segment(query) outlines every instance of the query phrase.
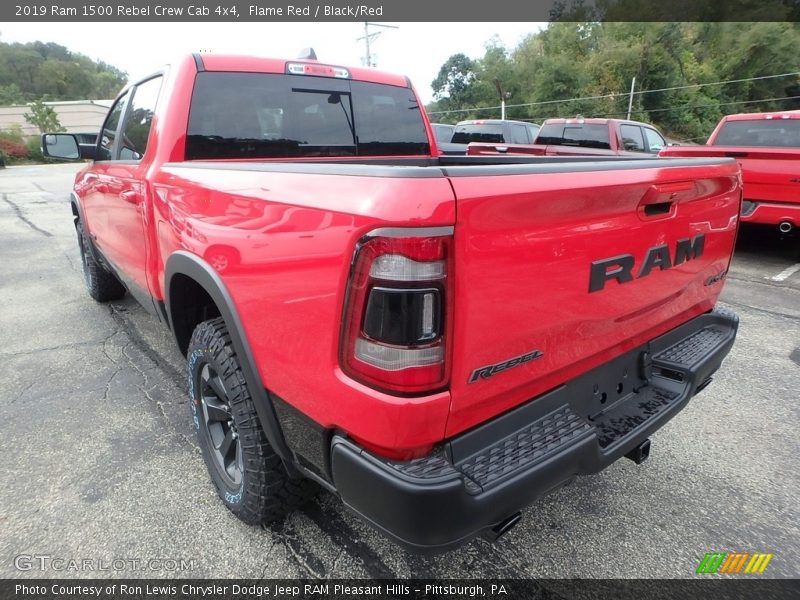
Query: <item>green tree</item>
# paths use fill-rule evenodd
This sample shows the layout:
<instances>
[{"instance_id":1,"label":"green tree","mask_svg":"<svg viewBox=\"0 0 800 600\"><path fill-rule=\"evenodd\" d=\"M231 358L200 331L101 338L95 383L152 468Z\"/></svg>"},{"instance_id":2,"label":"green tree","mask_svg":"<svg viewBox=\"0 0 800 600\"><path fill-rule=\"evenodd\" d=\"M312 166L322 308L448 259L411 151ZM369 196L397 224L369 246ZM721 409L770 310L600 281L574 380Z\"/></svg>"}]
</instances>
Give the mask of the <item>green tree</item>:
<instances>
[{"instance_id":1,"label":"green tree","mask_svg":"<svg viewBox=\"0 0 800 600\"><path fill-rule=\"evenodd\" d=\"M86 56L73 52L62 46L52 43L35 42L26 44L0 43L0 105L29 102L45 96L52 100L112 99L127 80L125 73L101 61L97 62Z\"/></svg>"},{"instance_id":2,"label":"green tree","mask_svg":"<svg viewBox=\"0 0 800 600\"><path fill-rule=\"evenodd\" d=\"M437 76L431 84L437 104L438 109L444 111L461 109L465 107L473 107L480 100L476 88L476 63L464 54L454 54L442 66Z\"/></svg>"},{"instance_id":3,"label":"green tree","mask_svg":"<svg viewBox=\"0 0 800 600\"><path fill-rule=\"evenodd\" d=\"M60 132L65 130L61 124L55 111L51 106L47 105L40 99L30 104L30 113L26 113L24 117L27 122L38 127L41 133L50 132Z\"/></svg>"}]
</instances>

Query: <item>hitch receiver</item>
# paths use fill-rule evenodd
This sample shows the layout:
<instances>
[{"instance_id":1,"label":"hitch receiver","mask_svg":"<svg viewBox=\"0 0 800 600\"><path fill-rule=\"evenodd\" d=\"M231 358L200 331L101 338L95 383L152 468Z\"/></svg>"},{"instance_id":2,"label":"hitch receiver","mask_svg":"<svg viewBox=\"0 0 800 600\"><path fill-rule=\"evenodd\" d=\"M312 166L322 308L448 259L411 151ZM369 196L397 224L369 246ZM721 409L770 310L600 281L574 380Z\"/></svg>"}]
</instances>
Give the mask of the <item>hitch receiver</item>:
<instances>
[{"instance_id":1,"label":"hitch receiver","mask_svg":"<svg viewBox=\"0 0 800 600\"><path fill-rule=\"evenodd\" d=\"M650 439L647 439L634 448L624 456L637 464L641 464L649 457L651 444Z\"/></svg>"}]
</instances>

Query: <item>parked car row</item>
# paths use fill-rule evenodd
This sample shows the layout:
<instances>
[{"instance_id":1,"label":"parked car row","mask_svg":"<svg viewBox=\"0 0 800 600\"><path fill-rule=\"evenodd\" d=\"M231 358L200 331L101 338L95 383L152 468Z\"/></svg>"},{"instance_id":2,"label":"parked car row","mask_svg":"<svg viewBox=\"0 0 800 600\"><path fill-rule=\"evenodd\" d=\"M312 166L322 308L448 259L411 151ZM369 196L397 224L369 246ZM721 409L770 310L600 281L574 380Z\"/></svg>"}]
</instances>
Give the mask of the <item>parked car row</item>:
<instances>
[{"instance_id":1,"label":"parked car row","mask_svg":"<svg viewBox=\"0 0 800 600\"><path fill-rule=\"evenodd\" d=\"M433 124L439 147L443 154L555 156L608 156L710 157L735 158L740 164L744 185L744 200L740 217L742 222L775 225L786 235L800 224L800 170L797 162L800 157L800 110L779 113L755 113L728 115L721 120L704 146L680 146L668 144L663 134L650 124L628 120L592 118L546 119L542 125L510 120L475 120L463 121L455 125Z\"/></svg>"},{"instance_id":2,"label":"parked car row","mask_svg":"<svg viewBox=\"0 0 800 600\"><path fill-rule=\"evenodd\" d=\"M635 121L612 119L588 119L577 117L573 119L548 119L540 126L534 123L509 120L471 120L459 122L455 125L433 124L440 150L445 154L488 155L492 154L555 155L616 155L657 154L667 143L663 135L654 127L648 124Z\"/></svg>"}]
</instances>

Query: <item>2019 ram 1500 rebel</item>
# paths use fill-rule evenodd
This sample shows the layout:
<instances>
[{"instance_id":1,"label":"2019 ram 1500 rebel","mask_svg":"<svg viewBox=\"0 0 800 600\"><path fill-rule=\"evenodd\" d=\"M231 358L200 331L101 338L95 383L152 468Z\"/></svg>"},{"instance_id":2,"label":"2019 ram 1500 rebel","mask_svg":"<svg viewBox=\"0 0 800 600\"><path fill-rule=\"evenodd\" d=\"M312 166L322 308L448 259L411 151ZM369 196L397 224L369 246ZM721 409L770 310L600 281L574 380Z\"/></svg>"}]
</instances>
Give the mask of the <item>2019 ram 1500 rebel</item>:
<instances>
[{"instance_id":1,"label":"2019 ram 1500 rebel","mask_svg":"<svg viewBox=\"0 0 800 600\"><path fill-rule=\"evenodd\" d=\"M546 156L629 156L656 155L666 144L665 138L652 126L641 122L626 120L576 117L572 119L546 119L532 144L500 144L471 143L467 151L469 155L489 155L498 153Z\"/></svg>"},{"instance_id":2,"label":"2019 ram 1500 rebel","mask_svg":"<svg viewBox=\"0 0 800 600\"><path fill-rule=\"evenodd\" d=\"M112 105L96 146L81 146L68 134L44 134L44 152L64 158L94 158L76 176L71 202L89 294L98 301L115 300L128 291L170 328L187 361L191 415L209 473L225 505L244 522L258 523L279 517L304 497L309 479L338 495L348 508L399 542L417 549L445 549L481 534L496 536L510 528L526 504L580 475L597 472L624 455L642 461L650 448L648 438L706 385L735 340L737 318L716 306L736 236L741 190L737 163L730 159L578 159L519 157L439 157L426 114L406 77L308 60L282 60L221 55L195 55L127 86Z\"/></svg>"},{"instance_id":3,"label":"2019 ram 1500 rebel","mask_svg":"<svg viewBox=\"0 0 800 600\"><path fill-rule=\"evenodd\" d=\"M705 146L668 147L662 150L659 156L678 157L734 157L741 165L744 188L744 200L741 215L742 223L756 223L777 226L782 233L788 233L800 224L800 112L792 111L781 113L752 113L729 115L723 118L712 133Z\"/></svg>"}]
</instances>

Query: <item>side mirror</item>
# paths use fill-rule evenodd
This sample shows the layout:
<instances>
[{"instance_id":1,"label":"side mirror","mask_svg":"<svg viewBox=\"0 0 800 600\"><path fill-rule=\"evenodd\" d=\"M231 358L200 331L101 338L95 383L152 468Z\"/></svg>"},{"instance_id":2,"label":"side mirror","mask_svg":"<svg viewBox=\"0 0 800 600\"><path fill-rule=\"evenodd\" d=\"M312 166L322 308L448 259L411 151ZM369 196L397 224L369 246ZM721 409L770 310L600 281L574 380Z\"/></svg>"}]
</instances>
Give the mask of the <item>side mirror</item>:
<instances>
[{"instance_id":1,"label":"side mirror","mask_svg":"<svg viewBox=\"0 0 800 600\"><path fill-rule=\"evenodd\" d=\"M42 135L41 146L42 153L44 157L62 160L78 160L88 158L94 158L95 146L88 144L79 144L77 137L73 134L59 133L46 133Z\"/></svg>"}]
</instances>

